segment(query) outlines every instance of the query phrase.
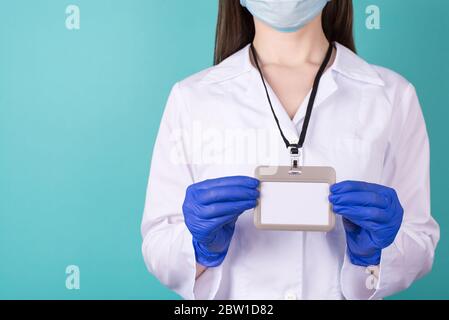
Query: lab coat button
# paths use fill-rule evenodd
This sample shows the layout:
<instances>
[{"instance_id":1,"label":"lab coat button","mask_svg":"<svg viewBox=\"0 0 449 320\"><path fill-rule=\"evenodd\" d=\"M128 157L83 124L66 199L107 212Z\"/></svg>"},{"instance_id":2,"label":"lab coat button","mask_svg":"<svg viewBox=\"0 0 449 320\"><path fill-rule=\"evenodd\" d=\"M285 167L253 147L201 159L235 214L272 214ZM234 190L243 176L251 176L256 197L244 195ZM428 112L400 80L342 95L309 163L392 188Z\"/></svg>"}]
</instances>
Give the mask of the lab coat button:
<instances>
[{"instance_id":1,"label":"lab coat button","mask_svg":"<svg viewBox=\"0 0 449 320\"><path fill-rule=\"evenodd\" d=\"M291 292L287 292L285 296L285 300L297 300L297 295L295 293Z\"/></svg>"}]
</instances>

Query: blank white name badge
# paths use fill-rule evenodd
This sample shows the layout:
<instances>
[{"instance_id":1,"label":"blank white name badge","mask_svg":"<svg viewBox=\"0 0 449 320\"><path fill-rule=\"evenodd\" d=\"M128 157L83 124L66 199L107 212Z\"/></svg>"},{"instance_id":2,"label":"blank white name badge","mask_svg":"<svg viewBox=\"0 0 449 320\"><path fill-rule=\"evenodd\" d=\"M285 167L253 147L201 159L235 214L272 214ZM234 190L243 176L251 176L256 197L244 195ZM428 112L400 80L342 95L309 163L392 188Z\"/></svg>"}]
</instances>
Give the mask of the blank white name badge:
<instances>
[{"instance_id":1,"label":"blank white name badge","mask_svg":"<svg viewBox=\"0 0 449 320\"><path fill-rule=\"evenodd\" d=\"M257 228L268 230L305 231L312 231L329 232L335 227L335 217L328 199L330 186L336 182L336 173L334 169L330 167L301 167L300 172L291 173L291 167L269 167L263 166L257 168L255 174L260 181L260 198L257 206L255 210L255 224Z\"/></svg>"}]
</instances>

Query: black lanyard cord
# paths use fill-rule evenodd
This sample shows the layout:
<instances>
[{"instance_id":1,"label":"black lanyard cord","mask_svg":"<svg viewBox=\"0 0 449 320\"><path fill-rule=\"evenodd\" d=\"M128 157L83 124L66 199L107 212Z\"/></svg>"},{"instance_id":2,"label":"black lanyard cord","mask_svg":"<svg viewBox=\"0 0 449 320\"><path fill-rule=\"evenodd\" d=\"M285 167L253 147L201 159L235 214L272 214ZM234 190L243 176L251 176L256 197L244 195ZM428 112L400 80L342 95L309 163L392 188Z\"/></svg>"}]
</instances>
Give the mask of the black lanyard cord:
<instances>
[{"instance_id":1,"label":"black lanyard cord","mask_svg":"<svg viewBox=\"0 0 449 320\"><path fill-rule=\"evenodd\" d=\"M279 120L274 110L268 90L262 71L259 65L258 59L258 55L253 43L252 42L251 47L252 54L254 58L255 64L258 70L266 93L267 99L274 117L275 121L280 132L282 138L287 148L293 147L294 148L301 149L304 144L308 127L312 113L321 78L324 73L326 68L329 63L332 56L333 48L332 43L329 44L329 48L326 55L324 60L318 71L314 81L312 90L303 124L303 125L299 140L297 144L291 144L285 136L280 125Z\"/></svg>"}]
</instances>

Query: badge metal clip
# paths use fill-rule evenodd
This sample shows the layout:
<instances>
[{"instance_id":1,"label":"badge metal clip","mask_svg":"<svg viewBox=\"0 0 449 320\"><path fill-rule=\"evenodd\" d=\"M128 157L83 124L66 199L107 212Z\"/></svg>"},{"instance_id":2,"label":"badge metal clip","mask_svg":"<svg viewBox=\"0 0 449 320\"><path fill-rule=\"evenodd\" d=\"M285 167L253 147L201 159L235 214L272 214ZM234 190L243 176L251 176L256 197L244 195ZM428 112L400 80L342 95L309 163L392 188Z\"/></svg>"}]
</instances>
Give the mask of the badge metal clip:
<instances>
[{"instance_id":1,"label":"badge metal clip","mask_svg":"<svg viewBox=\"0 0 449 320\"><path fill-rule=\"evenodd\" d=\"M297 146L291 146L289 148L291 159L291 166L289 172L290 175L299 175L302 173L303 161L303 157L302 148L298 148Z\"/></svg>"}]
</instances>

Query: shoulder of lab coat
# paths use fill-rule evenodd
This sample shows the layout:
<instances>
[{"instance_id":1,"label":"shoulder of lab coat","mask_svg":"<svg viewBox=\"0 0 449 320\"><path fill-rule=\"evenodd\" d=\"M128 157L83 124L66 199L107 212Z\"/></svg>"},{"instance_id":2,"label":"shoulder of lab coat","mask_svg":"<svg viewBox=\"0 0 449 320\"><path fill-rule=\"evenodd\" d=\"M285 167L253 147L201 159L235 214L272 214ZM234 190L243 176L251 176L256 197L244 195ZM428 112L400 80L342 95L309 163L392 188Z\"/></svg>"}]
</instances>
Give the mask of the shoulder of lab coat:
<instances>
[{"instance_id":1,"label":"shoulder of lab coat","mask_svg":"<svg viewBox=\"0 0 449 320\"><path fill-rule=\"evenodd\" d=\"M440 237L440 231L438 225L431 215L430 208L430 168L429 164L430 156L428 135L425 122L418 97L414 86L401 76L393 71L377 66L373 66L385 83L384 91L392 108L391 118L389 126L390 137L384 162L384 168L382 183L395 189L404 210L404 216L402 225L394 243L382 251L379 277L375 288L370 290L368 284L370 275L366 268L352 265L347 255L345 257L341 277L341 283L344 296L348 299L381 299L394 294L407 288L416 280L430 272L433 264L435 250Z\"/></svg>"}]
</instances>

